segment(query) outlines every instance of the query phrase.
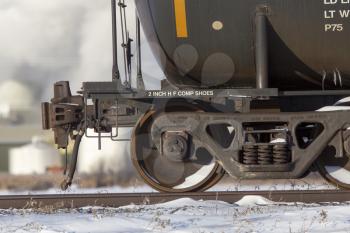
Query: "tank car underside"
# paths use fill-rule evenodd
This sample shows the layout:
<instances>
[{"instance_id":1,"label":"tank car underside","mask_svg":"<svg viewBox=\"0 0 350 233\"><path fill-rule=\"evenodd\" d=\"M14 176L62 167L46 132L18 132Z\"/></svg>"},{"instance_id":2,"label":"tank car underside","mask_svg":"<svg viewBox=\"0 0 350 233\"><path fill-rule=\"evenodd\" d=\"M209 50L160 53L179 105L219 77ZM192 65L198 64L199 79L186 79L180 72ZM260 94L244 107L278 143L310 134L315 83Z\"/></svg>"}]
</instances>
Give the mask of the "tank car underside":
<instances>
[{"instance_id":1,"label":"tank car underside","mask_svg":"<svg viewBox=\"0 0 350 233\"><path fill-rule=\"evenodd\" d=\"M115 82L106 82L84 83L81 96L71 96L68 83L60 82L55 85L55 96L51 104L45 103L43 107L43 121L45 129L54 128L56 142L60 148L66 148L69 134L79 142L89 127L99 133L96 139L107 136L116 141L120 140L114 130L120 127L135 127L131 140L131 151L133 163L143 179L154 188L166 192L178 192L206 190L220 180L225 171L238 179L269 179L300 178L311 169L312 165L316 163L324 170L329 162L319 163L319 159L325 156L348 163L350 152L350 108L340 107L324 112L315 111L320 103L331 103L342 98L344 93L337 95L322 95L318 92L298 97L298 91L292 98L288 95L270 96L262 99L258 97L262 92L257 89L251 90L251 97L234 95L230 96L230 91L248 95L247 90L212 90L213 95L208 103L208 96L193 96L169 98L165 96L161 97L159 93L167 92L196 93L196 90L185 90L149 91L129 92L121 87ZM189 179L200 179L199 183L187 184ZM290 107L283 105L288 102L297 105ZM310 101L309 105L301 107L304 101ZM68 180L63 186L67 186L72 180ZM90 99L93 104L86 104ZM79 131L75 135L72 131ZM159 97L154 97L158 93Z\"/></svg>"}]
</instances>

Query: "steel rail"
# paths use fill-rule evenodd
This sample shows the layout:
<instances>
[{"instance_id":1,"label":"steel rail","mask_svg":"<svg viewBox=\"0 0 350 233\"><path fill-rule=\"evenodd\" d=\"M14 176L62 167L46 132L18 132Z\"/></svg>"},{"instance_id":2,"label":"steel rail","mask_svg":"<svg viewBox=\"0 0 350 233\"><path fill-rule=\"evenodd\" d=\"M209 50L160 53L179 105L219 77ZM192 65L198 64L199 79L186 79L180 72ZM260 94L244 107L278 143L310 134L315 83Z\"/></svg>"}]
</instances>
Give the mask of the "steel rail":
<instances>
[{"instance_id":1,"label":"steel rail","mask_svg":"<svg viewBox=\"0 0 350 233\"><path fill-rule=\"evenodd\" d=\"M218 200L230 203L233 203L238 201L245 196L250 195L256 195L264 197L272 201L279 202L291 202L318 203L337 202L339 203L350 202L350 191L346 190L315 190L311 191L253 191L245 192L241 191L237 192L215 192L193 193L128 193L110 194L106 193L102 194L83 194L27 195L22 195L0 196L0 209L30 209L53 208L61 209L70 208L78 208L88 206L118 207L131 204L144 205L162 203L182 198L190 198L196 200Z\"/></svg>"}]
</instances>

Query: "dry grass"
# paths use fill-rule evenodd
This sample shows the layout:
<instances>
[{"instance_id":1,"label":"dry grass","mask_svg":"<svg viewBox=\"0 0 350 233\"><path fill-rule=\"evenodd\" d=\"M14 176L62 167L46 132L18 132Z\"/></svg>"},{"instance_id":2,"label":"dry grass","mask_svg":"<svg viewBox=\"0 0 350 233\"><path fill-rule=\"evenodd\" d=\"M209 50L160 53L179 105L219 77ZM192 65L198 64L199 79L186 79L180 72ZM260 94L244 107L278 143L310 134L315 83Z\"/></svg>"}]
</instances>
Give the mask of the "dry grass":
<instances>
[{"instance_id":1,"label":"dry grass","mask_svg":"<svg viewBox=\"0 0 350 233\"><path fill-rule=\"evenodd\" d=\"M52 188L58 188L60 184L64 177L63 174L56 174L34 175L27 175L15 176L7 174L0 174L0 190L23 191L31 191L46 190ZM100 174L87 175L85 174L77 174L74 179L74 184L81 188L92 188L114 186L121 186L125 187L130 186L136 186L144 184L140 179L135 176L131 176L127 179L120 179L117 175L111 174Z\"/></svg>"}]
</instances>

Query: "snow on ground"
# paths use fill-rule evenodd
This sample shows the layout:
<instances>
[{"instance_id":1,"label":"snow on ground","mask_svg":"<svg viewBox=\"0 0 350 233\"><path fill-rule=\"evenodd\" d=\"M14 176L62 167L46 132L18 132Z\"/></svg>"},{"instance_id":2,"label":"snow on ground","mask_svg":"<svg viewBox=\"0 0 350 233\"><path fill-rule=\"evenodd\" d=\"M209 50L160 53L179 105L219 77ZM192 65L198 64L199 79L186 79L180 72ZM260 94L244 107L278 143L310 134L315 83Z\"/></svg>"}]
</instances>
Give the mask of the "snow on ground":
<instances>
[{"instance_id":1,"label":"snow on ground","mask_svg":"<svg viewBox=\"0 0 350 233\"><path fill-rule=\"evenodd\" d=\"M195 201L187 198L157 205L141 206L131 205L119 208L88 207L71 210L0 210L0 232L26 233L33 232L48 233L113 232L156 232L197 233L216 232L220 233L235 232L337 232L350 232L350 204L333 204L325 205L293 203L275 203L258 196L246 196L235 204L231 204L219 201ZM273 190L294 190L335 189L313 172L307 177L301 180L291 180L239 181L231 179L226 179L211 189L213 191ZM117 193L156 192L147 186L114 187L89 189L81 189L74 186L65 192L55 189L42 191L18 192L2 190L0 195L15 194L42 194L101 193Z\"/></svg>"},{"instance_id":2,"label":"snow on ground","mask_svg":"<svg viewBox=\"0 0 350 233\"><path fill-rule=\"evenodd\" d=\"M122 232L172 232L181 233L190 232L197 233L216 232L220 233L227 232L276 232L280 233L287 232L350 232L350 205L330 205L326 206L278 203L273 203L261 197L250 196L234 204L217 201L195 201L187 198L157 205L143 206L131 205L119 208L108 208L88 207L72 210L59 210L49 213L45 211L39 212L28 210L0 210L0 232L16 232L20 233L33 232L47 233L70 232L100 232L106 233L111 232L115 233Z\"/></svg>"}]
</instances>

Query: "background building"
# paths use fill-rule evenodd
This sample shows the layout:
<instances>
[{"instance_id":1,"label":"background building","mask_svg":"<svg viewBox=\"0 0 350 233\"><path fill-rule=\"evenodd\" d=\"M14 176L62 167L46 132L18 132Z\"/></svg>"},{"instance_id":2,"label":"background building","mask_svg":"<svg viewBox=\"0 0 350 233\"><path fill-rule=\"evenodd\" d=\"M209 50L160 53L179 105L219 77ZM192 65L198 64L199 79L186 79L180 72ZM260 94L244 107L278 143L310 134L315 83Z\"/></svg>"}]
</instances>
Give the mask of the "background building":
<instances>
[{"instance_id":1,"label":"background building","mask_svg":"<svg viewBox=\"0 0 350 233\"><path fill-rule=\"evenodd\" d=\"M11 148L22 146L31 142L34 136L48 137L50 133L40 130L40 121L37 120L40 118L40 108L35 103L33 91L26 85L20 81L12 80L7 80L0 83L0 172L9 172L9 153ZM32 156L28 154L24 156Z\"/></svg>"}]
</instances>

